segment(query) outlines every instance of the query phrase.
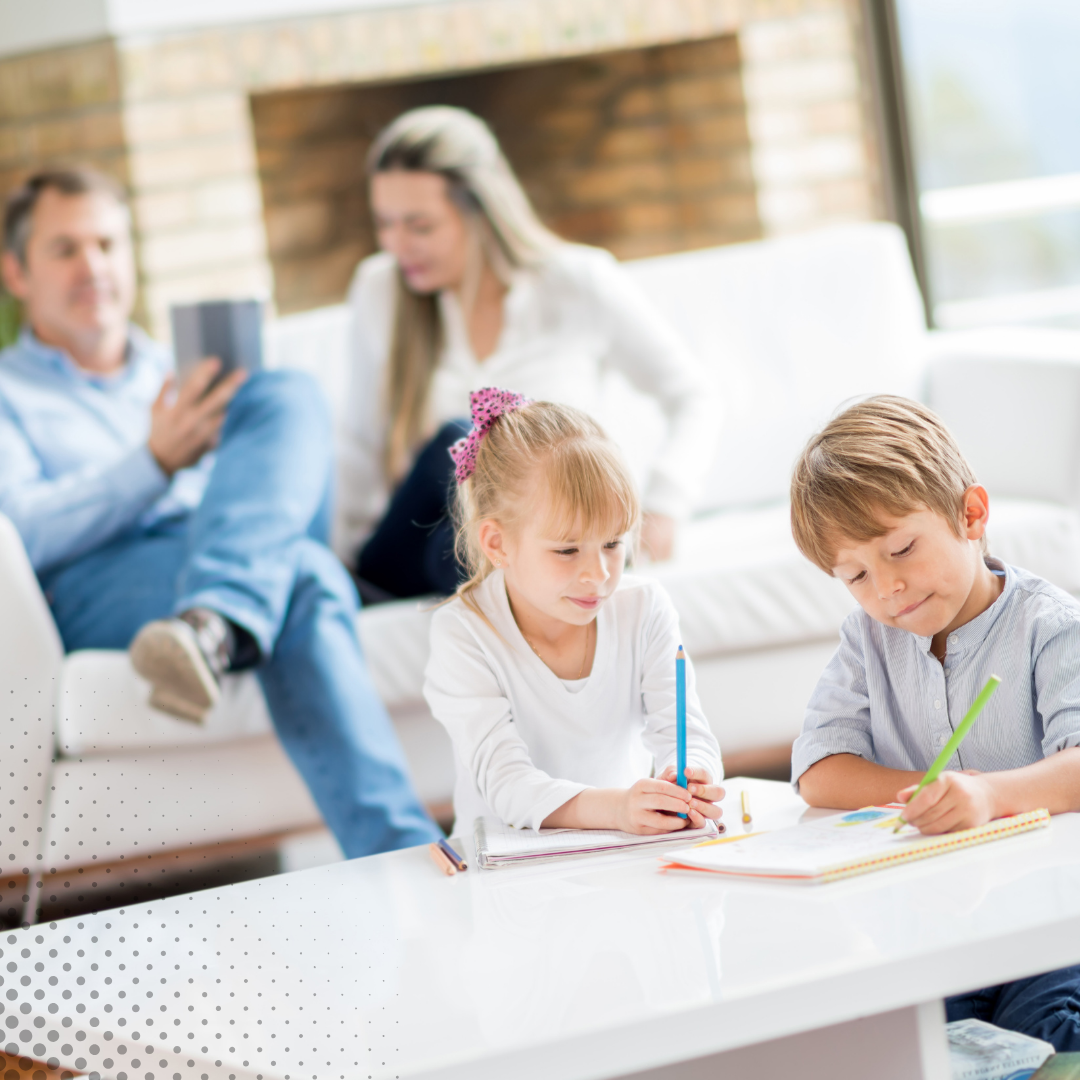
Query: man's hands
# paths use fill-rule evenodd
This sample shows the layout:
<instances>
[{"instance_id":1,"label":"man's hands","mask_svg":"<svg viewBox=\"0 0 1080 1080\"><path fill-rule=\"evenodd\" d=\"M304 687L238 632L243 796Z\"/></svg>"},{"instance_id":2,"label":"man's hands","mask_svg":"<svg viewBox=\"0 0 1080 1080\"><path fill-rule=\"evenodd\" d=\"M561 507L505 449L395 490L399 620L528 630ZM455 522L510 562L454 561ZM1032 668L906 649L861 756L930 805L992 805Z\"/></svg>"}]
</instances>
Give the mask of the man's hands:
<instances>
[{"instance_id":1,"label":"man's hands","mask_svg":"<svg viewBox=\"0 0 1080 1080\"><path fill-rule=\"evenodd\" d=\"M148 442L148 448L162 470L170 477L179 470L193 465L217 443L229 403L246 377L246 372L239 370L230 374L208 393L207 388L220 370L220 360L210 358L200 362L178 390L172 377L167 379L151 409L151 430Z\"/></svg>"},{"instance_id":2,"label":"man's hands","mask_svg":"<svg viewBox=\"0 0 1080 1080\"><path fill-rule=\"evenodd\" d=\"M904 819L925 834L939 834L982 825L1001 815L997 807L993 781L988 777L972 771L963 772L949 771L941 774L938 779L923 789L915 799L910 799L917 784L906 788L897 793L897 801L909 803L903 813Z\"/></svg>"}]
</instances>

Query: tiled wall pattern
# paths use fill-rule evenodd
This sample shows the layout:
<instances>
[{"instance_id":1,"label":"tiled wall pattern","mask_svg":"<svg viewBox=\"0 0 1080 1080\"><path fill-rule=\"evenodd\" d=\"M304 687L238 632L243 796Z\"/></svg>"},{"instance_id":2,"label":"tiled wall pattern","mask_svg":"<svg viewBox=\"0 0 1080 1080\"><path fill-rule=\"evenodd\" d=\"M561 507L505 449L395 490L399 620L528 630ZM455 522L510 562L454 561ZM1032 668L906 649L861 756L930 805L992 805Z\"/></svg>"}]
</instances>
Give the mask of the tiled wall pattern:
<instances>
[{"instance_id":1,"label":"tiled wall pattern","mask_svg":"<svg viewBox=\"0 0 1080 1080\"><path fill-rule=\"evenodd\" d=\"M462 72L709 39L719 48L718 69L699 83L701 94L727 96L728 122L716 121L713 158L678 167L712 189L713 210L701 210L697 222L673 203L644 197L676 176L675 163L659 156L620 171L614 151L606 172L567 178L568 196L547 206L555 223L584 238L616 237L612 244L624 255L655 251L663 242L679 248L756 235L741 152L727 152L749 132L760 228L767 236L830 221L880 216L883 212L865 85L858 0L460 0L456 2L365 11L79 46L0 61L0 189L7 190L39 162L76 158L90 161L129 181L134 194L144 316L155 332L166 333L168 303L197 296L273 293L277 251L292 250L293 266L281 265L283 300L292 305L333 299L327 288L297 291L298 253L286 236L327 229L325 211L313 204L264 221L251 96L312 87L339 87ZM632 188L644 198L616 229L600 220L606 180L616 201ZM365 240L335 246L325 278L340 283ZM623 110L676 109L674 98L660 104L645 91L622 99ZM346 208L351 229L363 204L342 187L337 206ZM742 54L743 111L730 72L736 47ZM356 147L340 167L357 169ZM533 182L538 201L545 202L540 181Z\"/></svg>"}]
</instances>

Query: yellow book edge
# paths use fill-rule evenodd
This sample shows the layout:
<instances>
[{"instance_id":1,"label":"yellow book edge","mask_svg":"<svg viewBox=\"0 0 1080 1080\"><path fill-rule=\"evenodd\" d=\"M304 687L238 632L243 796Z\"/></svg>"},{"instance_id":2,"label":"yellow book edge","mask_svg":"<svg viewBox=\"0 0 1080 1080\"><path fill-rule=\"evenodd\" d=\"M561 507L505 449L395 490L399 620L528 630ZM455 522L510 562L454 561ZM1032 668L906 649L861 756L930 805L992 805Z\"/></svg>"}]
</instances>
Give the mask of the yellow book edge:
<instances>
[{"instance_id":1,"label":"yellow book edge","mask_svg":"<svg viewBox=\"0 0 1080 1080\"><path fill-rule=\"evenodd\" d=\"M715 870L672 861L665 863L665 869L686 869L732 877L772 880L793 880L817 882L828 882L845 879L888 867L931 857L950 851L974 846L1007 836L1049 826L1052 817L1047 809L1038 809L997 819L977 827L930 837L920 836L911 839L921 841L867 860L834 865L815 875L746 874L735 871ZM730 843L766 834L769 830L737 836L723 837L694 845L690 850L722 843Z\"/></svg>"}]
</instances>

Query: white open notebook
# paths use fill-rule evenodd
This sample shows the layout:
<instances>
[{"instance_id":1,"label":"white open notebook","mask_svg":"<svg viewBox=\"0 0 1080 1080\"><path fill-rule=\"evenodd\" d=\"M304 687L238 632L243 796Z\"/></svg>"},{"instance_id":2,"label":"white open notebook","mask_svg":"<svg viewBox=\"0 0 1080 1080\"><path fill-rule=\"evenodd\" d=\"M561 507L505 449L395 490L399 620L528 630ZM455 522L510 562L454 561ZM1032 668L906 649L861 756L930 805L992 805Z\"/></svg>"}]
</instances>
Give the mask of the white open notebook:
<instances>
[{"instance_id":1,"label":"white open notebook","mask_svg":"<svg viewBox=\"0 0 1080 1080\"><path fill-rule=\"evenodd\" d=\"M667 859L669 867L786 881L821 882L836 880L980 844L1050 825L1050 815L1044 808L994 820L976 827L940 835L923 835L909 825L894 833L902 805L891 805L832 815L779 830L729 838L683 851Z\"/></svg>"},{"instance_id":2,"label":"white open notebook","mask_svg":"<svg viewBox=\"0 0 1080 1080\"><path fill-rule=\"evenodd\" d=\"M529 864L548 860L591 855L611 851L644 848L654 850L659 846L667 846L712 839L725 831L725 825L707 821L706 827L653 836L643 836L614 830L516 829L492 818L477 818L474 828L474 840L477 862L482 869L492 869L519 864Z\"/></svg>"}]
</instances>

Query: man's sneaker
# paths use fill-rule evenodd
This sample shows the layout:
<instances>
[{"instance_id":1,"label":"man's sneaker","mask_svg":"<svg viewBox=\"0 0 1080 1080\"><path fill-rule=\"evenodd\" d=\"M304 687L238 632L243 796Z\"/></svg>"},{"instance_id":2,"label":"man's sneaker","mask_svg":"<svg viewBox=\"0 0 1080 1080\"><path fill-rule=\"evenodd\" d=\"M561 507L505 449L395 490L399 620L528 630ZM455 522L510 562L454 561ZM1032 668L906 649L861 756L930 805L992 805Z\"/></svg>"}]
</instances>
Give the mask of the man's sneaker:
<instances>
[{"instance_id":1,"label":"man's sneaker","mask_svg":"<svg viewBox=\"0 0 1080 1080\"><path fill-rule=\"evenodd\" d=\"M218 613L197 607L176 617L152 622L142 628L130 645L129 654L136 671L153 685L149 703L157 709L202 724L207 712L216 705L220 697L219 677L229 666L232 637L230 625Z\"/></svg>"}]
</instances>

